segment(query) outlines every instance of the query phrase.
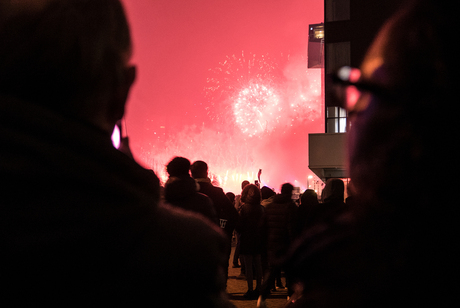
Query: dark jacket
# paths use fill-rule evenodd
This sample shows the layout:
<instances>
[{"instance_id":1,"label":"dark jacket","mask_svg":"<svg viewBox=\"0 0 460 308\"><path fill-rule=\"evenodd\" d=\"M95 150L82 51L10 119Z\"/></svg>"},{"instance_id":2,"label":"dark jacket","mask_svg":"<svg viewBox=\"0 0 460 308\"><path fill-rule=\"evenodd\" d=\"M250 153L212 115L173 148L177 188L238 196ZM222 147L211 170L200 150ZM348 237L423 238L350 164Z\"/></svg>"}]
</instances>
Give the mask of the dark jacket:
<instances>
[{"instance_id":1,"label":"dark jacket","mask_svg":"<svg viewBox=\"0 0 460 308\"><path fill-rule=\"evenodd\" d=\"M285 195L279 194L274 197L272 202L266 205L267 227L268 231L267 238L268 252L270 258L276 258L282 256L287 250L290 244L296 236L296 221L295 219L297 211L297 207L292 200L290 195Z\"/></svg>"},{"instance_id":2,"label":"dark jacket","mask_svg":"<svg viewBox=\"0 0 460 308\"><path fill-rule=\"evenodd\" d=\"M240 254L245 255L252 255L261 254L266 240L266 222L264 208L259 204L244 203L242 207L239 220L236 229L240 236Z\"/></svg>"},{"instance_id":3,"label":"dark jacket","mask_svg":"<svg viewBox=\"0 0 460 308\"><path fill-rule=\"evenodd\" d=\"M1 216L0 223L0 244L2 248L2 260L0 267L3 305L13 302L18 305L45 303L62 306L71 303L78 306L97 305L107 306L152 304L160 298L166 299L169 307L219 307L232 305L223 296L225 284L222 267L225 263L225 240L219 229L193 215L159 205L159 180L153 172L146 170L112 146L109 135L89 125L57 114L35 105L0 97L0 152L1 156L0 172L2 187L0 191Z\"/></svg>"},{"instance_id":4,"label":"dark jacket","mask_svg":"<svg viewBox=\"0 0 460 308\"><path fill-rule=\"evenodd\" d=\"M238 213L237 211L222 189L222 188L213 186L208 179L196 179L200 187L199 192L204 194L208 196L213 202L216 212L221 224L221 227L227 235L229 240L232 238L233 231L237 223L238 219Z\"/></svg>"},{"instance_id":5,"label":"dark jacket","mask_svg":"<svg viewBox=\"0 0 460 308\"><path fill-rule=\"evenodd\" d=\"M195 181L189 176L183 176L179 177L170 177L167 182L164 189L165 199L169 204L179 207L185 210L194 212L202 215L210 220L217 225L219 225L219 221L211 199L204 194L197 192L197 186Z\"/></svg>"}]
</instances>

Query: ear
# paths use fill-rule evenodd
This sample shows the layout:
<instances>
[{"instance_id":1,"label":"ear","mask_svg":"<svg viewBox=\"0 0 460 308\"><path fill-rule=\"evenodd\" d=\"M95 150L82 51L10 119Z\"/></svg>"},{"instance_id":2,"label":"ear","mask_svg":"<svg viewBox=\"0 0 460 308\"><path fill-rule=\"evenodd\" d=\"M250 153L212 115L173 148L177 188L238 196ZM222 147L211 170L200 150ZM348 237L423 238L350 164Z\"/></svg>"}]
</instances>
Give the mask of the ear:
<instances>
[{"instance_id":1,"label":"ear","mask_svg":"<svg viewBox=\"0 0 460 308\"><path fill-rule=\"evenodd\" d=\"M114 91L112 100L109 107L109 116L110 120L115 122L124 117L125 107L129 92L135 80L136 76L136 66L129 66L124 69L123 76L123 80L119 87Z\"/></svg>"}]
</instances>

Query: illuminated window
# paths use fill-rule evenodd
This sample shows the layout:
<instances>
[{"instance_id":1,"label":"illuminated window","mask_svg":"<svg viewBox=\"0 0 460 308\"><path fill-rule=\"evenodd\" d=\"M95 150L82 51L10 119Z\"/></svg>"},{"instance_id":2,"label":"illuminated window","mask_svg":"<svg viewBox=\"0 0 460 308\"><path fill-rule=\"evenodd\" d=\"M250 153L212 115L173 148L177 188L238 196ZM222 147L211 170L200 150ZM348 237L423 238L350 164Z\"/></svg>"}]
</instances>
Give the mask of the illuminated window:
<instances>
[{"instance_id":1,"label":"illuminated window","mask_svg":"<svg viewBox=\"0 0 460 308\"><path fill-rule=\"evenodd\" d=\"M327 125L326 132L329 133L345 133L347 130L347 112L345 109L338 107L328 107L327 110L327 121L326 119Z\"/></svg>"}]
</instances>

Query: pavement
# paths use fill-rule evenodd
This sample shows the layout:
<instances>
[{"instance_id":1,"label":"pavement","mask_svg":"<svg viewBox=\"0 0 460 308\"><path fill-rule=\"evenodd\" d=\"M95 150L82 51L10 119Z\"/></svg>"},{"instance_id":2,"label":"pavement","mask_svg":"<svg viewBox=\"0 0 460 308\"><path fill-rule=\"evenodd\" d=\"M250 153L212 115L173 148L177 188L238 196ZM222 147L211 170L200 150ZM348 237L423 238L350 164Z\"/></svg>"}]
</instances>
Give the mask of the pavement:
<instances>
[{"instance_id":1,"label":"pavement","mask_svg":"<svg viewBox=\"0 0 460 308\"><path fill-rule=\"evenodd\" d=\"M246 279L237 279L241 272L241 268L233 268L233 256L235 248L236 247L232 247L231 255L230 258L227 285L227 292L229 296L231 302L238 308L253 308L257 307L257 300L247 300L242 296L248 291L247 283ZM275 292L272 292L270 296L266 299L266 308L283 308L287 301L287 289L279 289ZM284 287L286 284L283 276L282 280ZM254 279L253 285L256 286L256 282Z\"/></svg>"}]
</instances>

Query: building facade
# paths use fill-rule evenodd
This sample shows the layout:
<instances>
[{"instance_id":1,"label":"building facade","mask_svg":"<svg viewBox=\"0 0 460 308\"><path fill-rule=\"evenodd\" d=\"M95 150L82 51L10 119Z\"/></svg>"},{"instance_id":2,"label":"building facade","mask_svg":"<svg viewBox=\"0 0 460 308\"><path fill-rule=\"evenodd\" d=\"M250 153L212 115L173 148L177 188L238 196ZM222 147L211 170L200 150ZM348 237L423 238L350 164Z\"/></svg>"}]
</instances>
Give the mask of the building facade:
<instances>
[{"instance_id":1,"label":"building facade","mask_svg":"<svg viewBox=\"0 0 460 308\"><path fill-rule=\"evenodd\" d=\"M347 111L337 106L331 96L333 86L331 80L324 77L333 73L342 66L359 67L371 43L386 19L394 13L402 4L402 0L378 0L374 1L364 0L324 0L324 24L310 25L309 38L309 68L311 56L311 67L318 67L317 53L321 54L324 58L320 63L323 70L323 82L325 124L325 134L309 134L309 168L320 178L324 181L332 177L347 178L348 174L346 166L346 133L349 128L348 116ZM322 28L322 38L315 34L320 32L318 28ZM321 43L317 44L319 39Z\"/></svg>"}]
</instances>

